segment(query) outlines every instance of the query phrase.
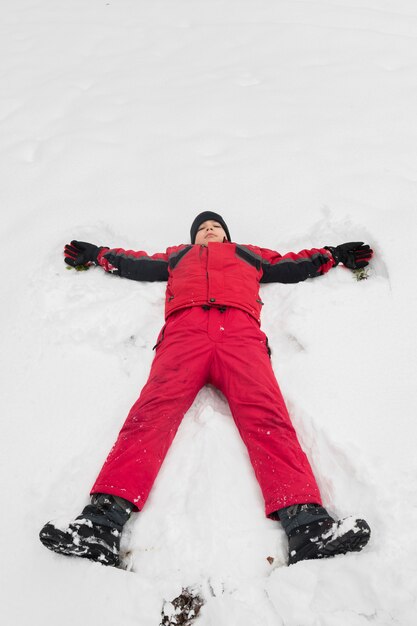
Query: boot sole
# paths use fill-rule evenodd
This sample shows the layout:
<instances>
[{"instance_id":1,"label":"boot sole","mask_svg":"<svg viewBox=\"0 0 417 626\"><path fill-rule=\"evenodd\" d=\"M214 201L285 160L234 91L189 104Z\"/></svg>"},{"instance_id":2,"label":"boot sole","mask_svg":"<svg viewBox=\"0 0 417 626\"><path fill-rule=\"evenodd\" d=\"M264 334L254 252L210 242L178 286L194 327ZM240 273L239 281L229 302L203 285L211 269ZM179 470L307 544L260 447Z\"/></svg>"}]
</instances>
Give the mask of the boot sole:
<instances>
[{"instance_id":1,"label":"boot sole","mask_svg":"<svg viewBox=\"0 0 417 626\"><path fill-rule=\"evenodd\" d=\"M324 536L320 542L312 542L308 545L289 558L288 565L294 564L300 561L327 558L351 552L359 552L366 546L370 538L371 531L369 526L365 520L355 520L355 526L339 536L338 532L346 520L342 520L332 527Z\"/></svg>"},{"instance_id":2,"label":"boot sole","mask_svg":"<svg viewBox=\"0 0 417 626\"><path fill-rule=\"evenodd\" d=\"M98 562L104 565L117 567L121 564L110 551L106 551L106 554L103 554L103 547L86 542L80 541L79 545L74 543L70 534L61 530L50 524L46 524L42 529L39 535L40 540L44 546L50 550L63 555L85 558Z\"/></svg>"},{"instance_id":3,"label":"boot sole","mask_svg":"<svg viewBox=\"0 0 417 626\"><path fill-rule=\"evenodd\" d=\"M348 552L360 552L366 545L370 538L370 528L365 520L357 520L356 524L357 530L350 530L346 533L340 536L330 540L324 544L321 551L324 557L330 557L339 554L344 554Z\"/></svg>"}]
</instances>

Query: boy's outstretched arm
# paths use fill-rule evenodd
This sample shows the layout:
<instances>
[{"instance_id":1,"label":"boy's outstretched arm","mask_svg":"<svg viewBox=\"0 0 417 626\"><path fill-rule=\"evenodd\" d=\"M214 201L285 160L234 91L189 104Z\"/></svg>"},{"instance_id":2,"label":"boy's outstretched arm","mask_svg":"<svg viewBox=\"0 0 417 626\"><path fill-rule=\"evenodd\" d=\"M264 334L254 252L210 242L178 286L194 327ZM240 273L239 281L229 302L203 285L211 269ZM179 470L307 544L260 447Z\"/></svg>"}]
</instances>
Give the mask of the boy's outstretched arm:
<instances>
[{"instance_id":1,"label":"boy's outstretched arm","mask_svg":"<svg viewBox=\"0 0 417 626\"><path fill-rule=\"evenodd\" d=\"M295 283L324 274L340 262L350 269L356 269L366 267L373 254L373 250L367 245L362 242L351 242L334 247L328 246L301 251L297 253L288 253L282 256L277 252L263 248L261 248L262 264L263 275L261 279L263 283L270 282Z\"/></svg>"},{"instance_id":2,"label":"boy's outstretched arm","mask_svg":"<svg viewBox=\"0 0 417 626\"><path fill-rule=\"evenodd\" d=\"M166 253L157 253L150 256L146 252L140 251L125 250L121 248L111 249L107 247L99 246L90 243L73 240L71 243L66 245L64 249L64 259L67 264L74 267L81 265L89 265L94 264L99 265L106 271L124 277L135 280L144 281L164 281L168 280L168 258Z\"/></svg>"}]
</instances>

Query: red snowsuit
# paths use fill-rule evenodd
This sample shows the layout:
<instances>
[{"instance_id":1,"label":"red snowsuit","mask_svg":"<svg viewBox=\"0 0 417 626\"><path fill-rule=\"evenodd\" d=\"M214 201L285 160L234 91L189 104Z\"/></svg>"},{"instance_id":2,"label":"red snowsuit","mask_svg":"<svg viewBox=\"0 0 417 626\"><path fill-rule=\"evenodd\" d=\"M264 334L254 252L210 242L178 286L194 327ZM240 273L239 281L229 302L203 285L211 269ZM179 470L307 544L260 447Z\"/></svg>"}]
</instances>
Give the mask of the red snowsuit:
<instances>
[{"instance_id":1,"label":"red snowsuit","mask_svg":"<svg viewBox=\"0 0 417 626\"><path fill-rule=\"evenodd\" d=\"M210 242L206 245L185 245L168 248L166 252L150 256L145 253L115 249L102 249L97 262L107 271L136 280L167 280L166 305L166 322L158 337L155 356L147 383L133 406L105 463L91 491L121 496L142 509L180 423L201 387L209 383L220 389L227 399L234 419L244 442L265 500L265 511L268 516L283 507L301 503L321 503L319 490L307 459L300 446L271 366L267 339L259 324L262 303L259 296L259 282L296 282L325 273L335 265L331 253L323 248L281 255L273 251L249 245Z\"/></svg>"}]
</instances>

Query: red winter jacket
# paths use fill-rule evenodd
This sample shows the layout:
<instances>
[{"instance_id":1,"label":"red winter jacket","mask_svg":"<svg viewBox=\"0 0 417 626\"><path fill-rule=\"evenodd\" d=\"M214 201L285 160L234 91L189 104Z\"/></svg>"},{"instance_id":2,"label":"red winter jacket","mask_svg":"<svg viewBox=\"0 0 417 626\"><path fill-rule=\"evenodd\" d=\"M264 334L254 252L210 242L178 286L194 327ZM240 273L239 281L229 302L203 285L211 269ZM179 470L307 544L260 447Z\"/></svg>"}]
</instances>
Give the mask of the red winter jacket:
<instances>
[{"instance_id":1,"label":"red winter jacket","mask_svg":"<svg viewBox=\"0 0 417 626\"><path fill-rule=\"evenodd\" d=\"M326 273L335 265L332 255L328 250L321 248L282 255L275 251L251 245L242 245L229 242L208 242L208 245L181 245L167 248L166 253L157 253L150 256L145 252L128 250L103 248L98 257L98 263L107 271L131 279L145 281L168 281L166 295L165 318L175 311L186 307L207 305L216 306L230 306L245 310L259 322L262 303L259 294L259 283L273 282L294 283Z\"/></svg>"}]
</instances>

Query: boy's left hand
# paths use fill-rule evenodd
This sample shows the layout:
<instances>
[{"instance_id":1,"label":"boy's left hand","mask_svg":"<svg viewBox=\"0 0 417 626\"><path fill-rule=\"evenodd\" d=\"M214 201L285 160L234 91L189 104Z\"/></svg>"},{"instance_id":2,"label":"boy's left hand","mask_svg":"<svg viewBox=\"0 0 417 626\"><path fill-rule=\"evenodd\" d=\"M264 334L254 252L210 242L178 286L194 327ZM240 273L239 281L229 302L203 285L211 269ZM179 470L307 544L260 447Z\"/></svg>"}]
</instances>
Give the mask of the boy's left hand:
<instances>
[{"instance_id":1,"label":"boy's left hand","mask_svg":"<svg viewBox=\"0 0 417 626\"><path fill-rule=\"evenodd\" d=\"M361 242L351 242L342 244L335 247L325 246L326 249L330 251L335 261L335 264L341 263L350 269L359 269L367 266L373 255L373 251L370 246Z\"/></svg>"}]
</instances>

